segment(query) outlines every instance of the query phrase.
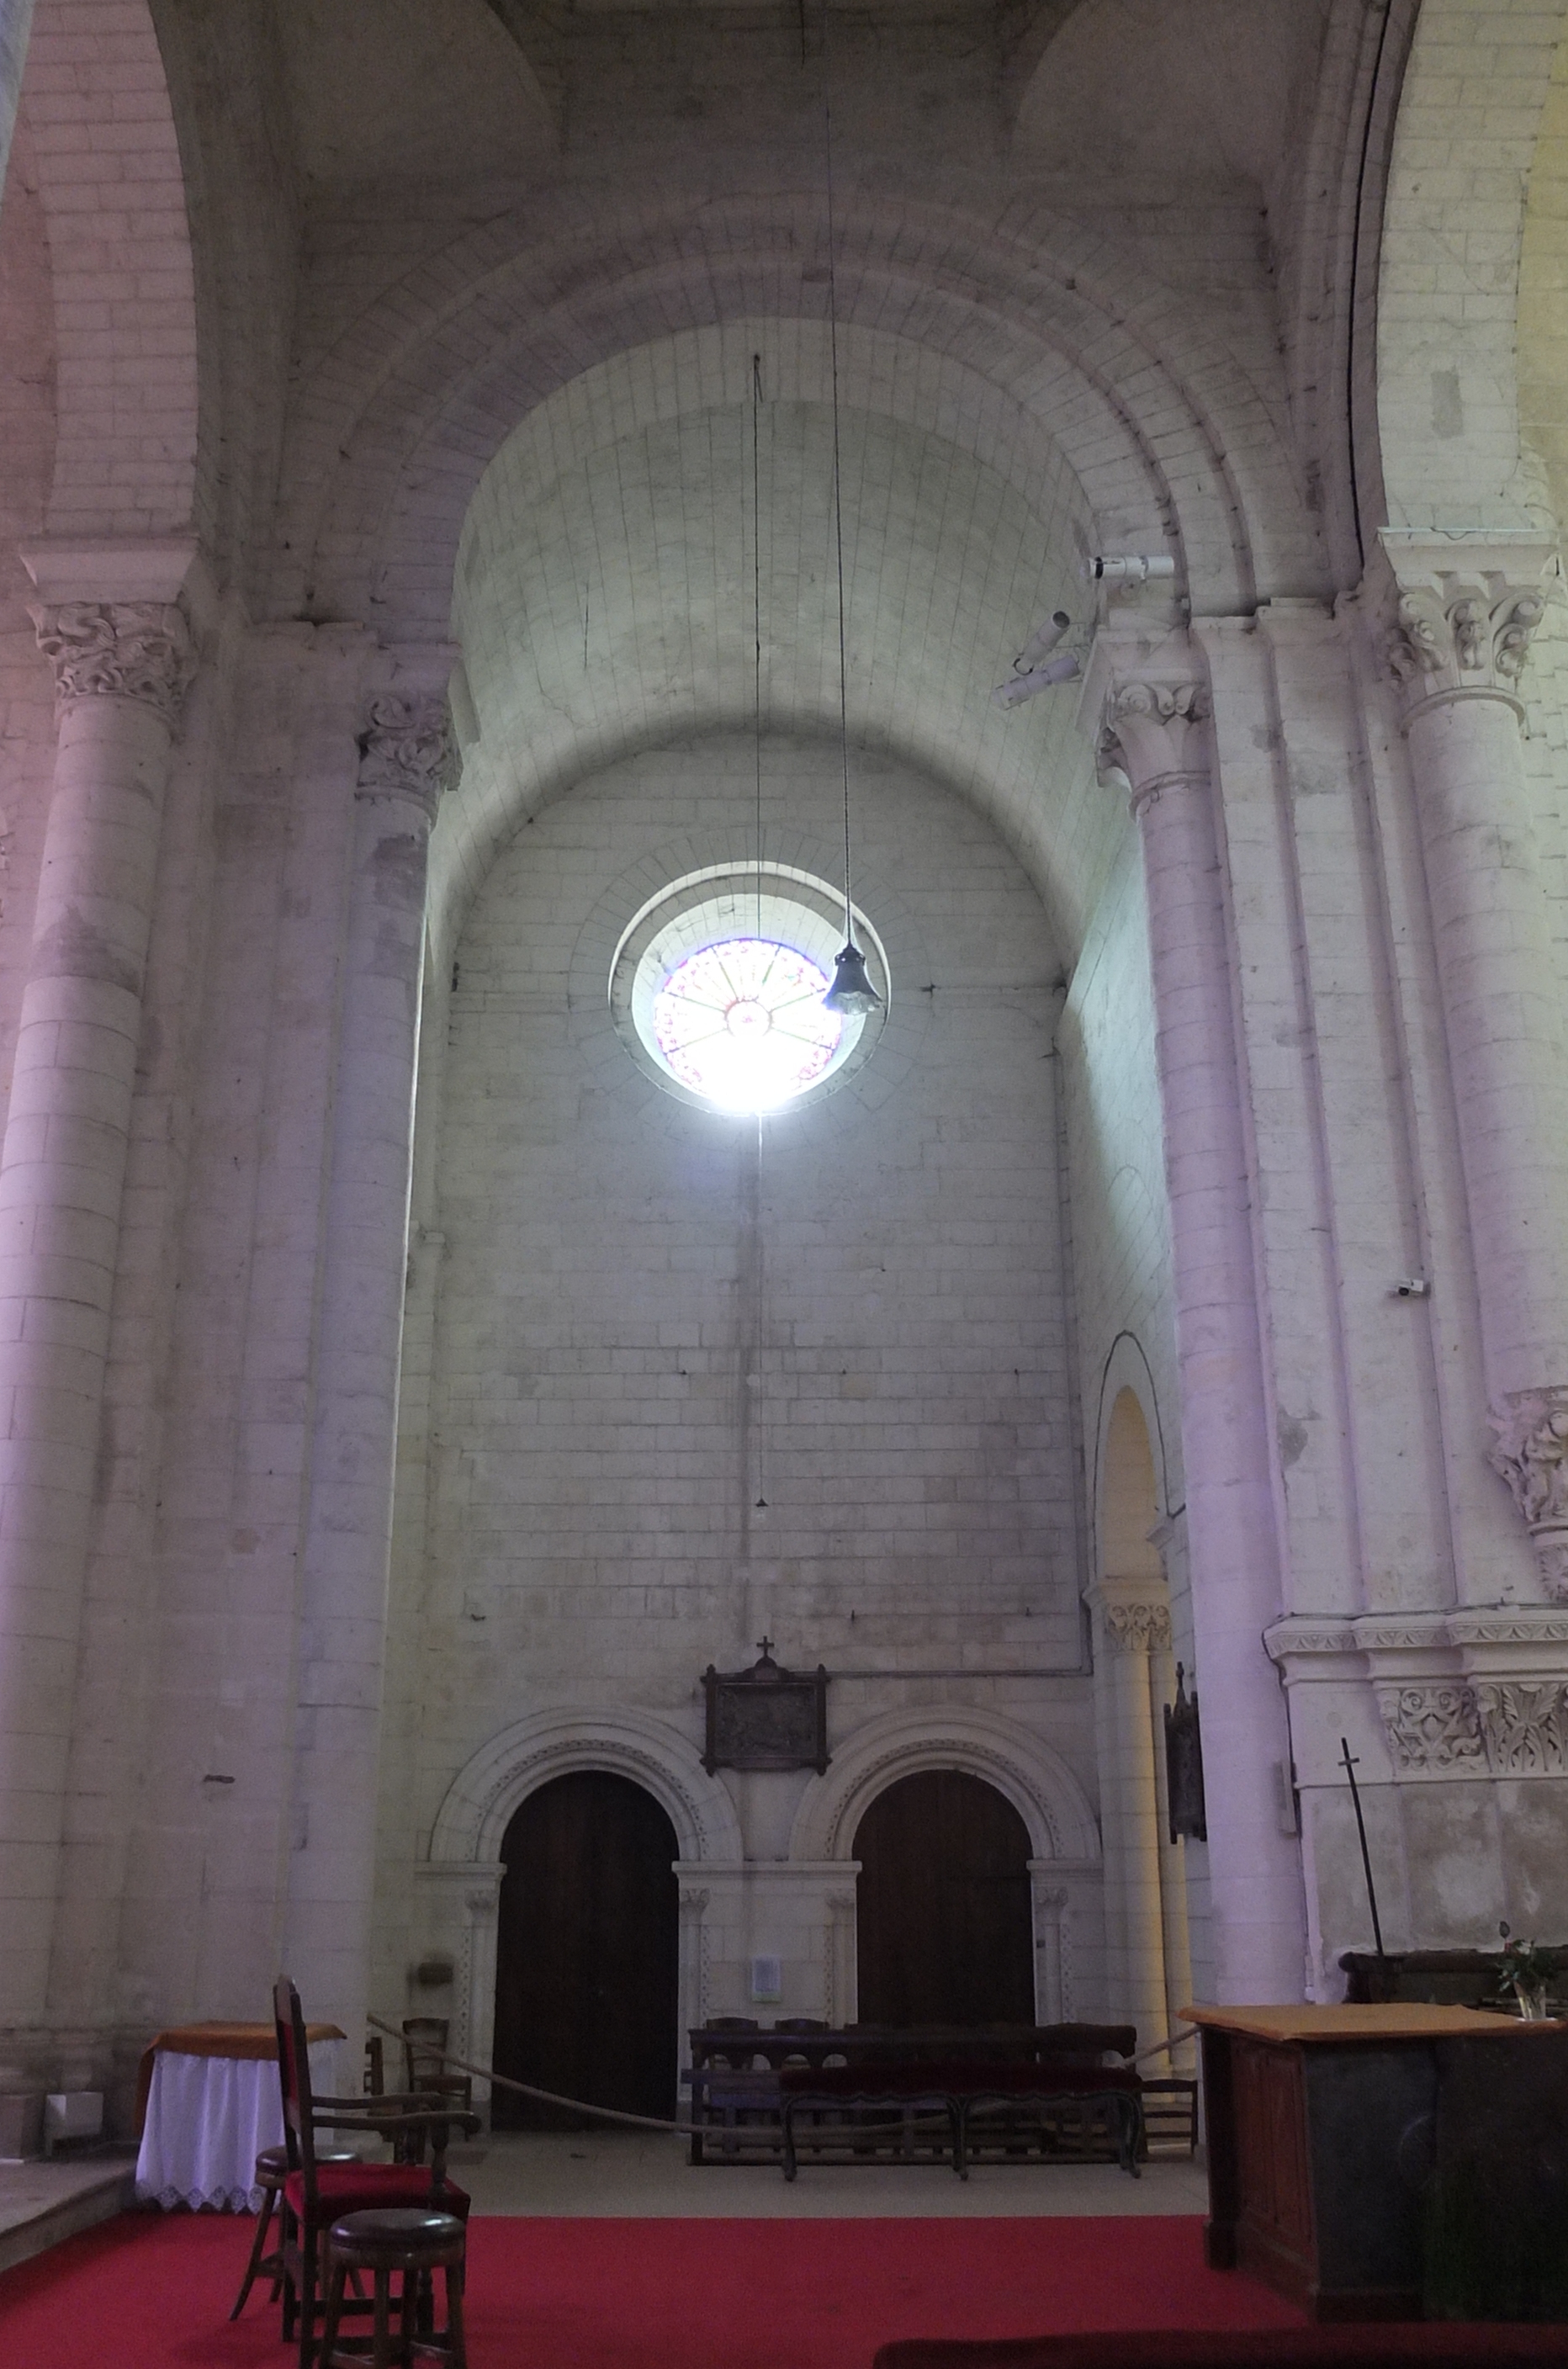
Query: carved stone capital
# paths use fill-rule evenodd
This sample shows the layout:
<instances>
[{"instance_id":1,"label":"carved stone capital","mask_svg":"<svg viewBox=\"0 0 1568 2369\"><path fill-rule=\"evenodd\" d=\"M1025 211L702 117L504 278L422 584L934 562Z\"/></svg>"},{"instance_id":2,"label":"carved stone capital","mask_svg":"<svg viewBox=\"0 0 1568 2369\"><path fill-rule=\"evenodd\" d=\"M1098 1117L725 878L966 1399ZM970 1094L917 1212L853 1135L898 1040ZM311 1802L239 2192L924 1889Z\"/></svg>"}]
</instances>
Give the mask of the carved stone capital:
<instances>
[{"instance_id":1,"label":"carved stone capital","mask_svg":"<svg viewBox=\"0 0 1568 2369\"><path fill-rule=\"evenodd\" d=\"M1100 738L1101 761L1119 766L1130 783L1134 813L1139 812L1171 779L1189 777L1207 769L1199 728L1208 714L1207 686L1199 681L1126 678L1114 681L1105 699Z\"/></svg>"},{"instance_id":2,"label":"carved stone capital","mask_svg":"<svg viewBox=\"0 0 1568 2369\"><path fill-rule=\"evenodd\" d=\"M1375 1691L1397 1769L1408 1772L1434 1773L1451 1772L1486 1774L1485 1750L1475 1693L1468 1684L1450 1680L1421 1684L1394 1681L1378 1683Z\"/></svg>"},{"instance_id":3,"label":"carved stone capital","mask_svg":"<svg viewBox=\"0 0 1568 2369\"><path fill-rule=\"evenodd\" d=\"M449 784L453 761L453 744L445 696L429 695L406 699L388 693L378 696L371 707L369 722L360 742L361 752L356 795L361 798L400 797L418 805L432 823L441 798Z\"/></svg>"},{"instance_id":4,"label":"carved stone capital","mask_svg":"<svg viewBox=\"0 0 1568 2369\"><path fill-rule=\"evenodd\" d=\"M1172 1633L1169 1609L1165 1605L1148 1601L1105 1603L1102 1608L1103 1628L1105 1645L1108 1652L1148 1654L1159 1651L1172 1651Z\"/></svg>"},{"instance_id":5,"label":"carved stone capital","mask_svg":"<svg viewBox=\"0 0 1568 2369\"><path fill-rule=\"evenodd\" d=\"M1568 1769L1568 1689L1559 1678L1539 1679L1477 1679L1472 1688L1490 1767L1498 1775L1560 1774Z\"/></svg>"},{"instance_id":6,"label":"carved stone capital","mask_svg":"<svg viewBox=\"0 0 1568 2369\"><path fill-rule=\"evenodd\" d=\"M1490 1415L1495 1437L1487 1459L1507 1482L1519 1512L1529 1528L1547 1592L1559 1600L1568 1600L1568 1385L1551 1385L1509 1395Z\"/></svg>"},{"instance_id":7,"label":"carved stone capital","mask_svg":"<svg viewBox=\"0 0 1568 2369\"><path fill-rule=\"evenodd\" d=\"M1503 540L1394 533L1386 530L1382 541L1394 578L1394 615L1384 644L1389 668L1404 692L1407 722L1428 707L1468 695L1501 698L1523 714L1516 692L1533 635L1546 611L1545 574L1552 554L1547 538L1525 535Z\"/></svg>"},{"instance_id":8,"label":"carved stone capital","mask_svg":"<svg viewBox=\"0 0 1568 2369\"><path fill-rule=\"evenodd\" d=\"M54 665L58 709L91 697L120 697L153 707L172 732L177 728L185 693L196 668L196 656L185 613L177 604L155 601L102 602L75 601L31 609L40 647Z\"/></svg>"}]
</instances>

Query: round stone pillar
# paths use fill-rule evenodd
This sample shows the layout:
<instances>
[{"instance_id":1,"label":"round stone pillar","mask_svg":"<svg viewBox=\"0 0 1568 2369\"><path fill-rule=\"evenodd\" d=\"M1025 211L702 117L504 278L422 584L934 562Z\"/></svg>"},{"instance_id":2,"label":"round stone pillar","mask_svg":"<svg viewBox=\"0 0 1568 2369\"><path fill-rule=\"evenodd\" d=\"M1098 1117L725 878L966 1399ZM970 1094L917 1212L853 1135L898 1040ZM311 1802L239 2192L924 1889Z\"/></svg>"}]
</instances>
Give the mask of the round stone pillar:
<instances>
[{"instance_id":1,"label":"round stone pillar","mask_svg":"<svg viewBox=\"0 0 1568 2369\"><path fill-rule=\"evenodd\" d=\"M0 2021L33 2020L44 2012L110 1313L161 823L175 722L194 660L183 612L163 602L64 603L35 611L40 646L56 666L58 741L0 1171Z\"/></svg>"},{"instance_id":2,"label":"round stone pillar","mask_svg":"<svg viewBox=\"0 0 1568 2369\"><path fill-rule=\"evenodd\" d=\"M1545 611L1541 577L1549 548L1540 537L1494 545L1460 537L1385 536L1401 590L1390 657L1403 693L1403 721L1422 844L1470 1223L1486 1384L1495 1437L1490 1459L1507 1482L1530 1530L1548 1592L1568 1597L1568 1280L1562 1228L1568 1203L1568 1084L1562 1073L1562 1001L1556 983L1550 909L1536 859L1521 738L1525 713L1517 689L1532 634Z\"/></svg>"},{"instance_id":3,"label":"round stone pillar","mask_svg":"<svg viewBox=\"0 0 1568 2369\"><path fill-rule=\"evenodd\" d=\"M365 2011L374 1871L379 1749L429 835L451 754L444 698L384 696L375 703L361 743L319 1324L316 1390L302 1589L292 1848L285 1931L285 1958L314 2017L337 2020L354 2036Z\"/></svg>"},{"instance_id":4,"label":"round stone pillar","mask_svg":"<svg viewBox=\"0 0 1568 2369\"><path fill-rule=\"evenodd\" d=\"M1261 1634L1284 1608L1224 898L1205 717L1207 692L1183 644L1131 645L1125 657L1104 636L1090 668L1090 691L1104 685L1103 750L1128 779L1143 846L1165 1170L1170 1217L1197 1684L1202 1686L1214 1962L1221 2002L1287 2002L1300 1997L1304 1966L1304 1914L1299 1849L1278 1828L1275 1768L1290 1760L1282 1701Z\"/></svg>"}]
</instances>

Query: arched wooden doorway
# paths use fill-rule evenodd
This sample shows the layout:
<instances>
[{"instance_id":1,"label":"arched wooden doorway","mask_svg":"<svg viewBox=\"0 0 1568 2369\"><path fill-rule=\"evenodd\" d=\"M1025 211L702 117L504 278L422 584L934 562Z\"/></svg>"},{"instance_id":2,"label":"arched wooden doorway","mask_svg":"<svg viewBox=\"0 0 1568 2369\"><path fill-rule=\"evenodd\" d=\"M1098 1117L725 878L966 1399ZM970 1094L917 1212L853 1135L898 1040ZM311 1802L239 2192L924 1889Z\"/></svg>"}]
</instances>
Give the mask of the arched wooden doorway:
<instances>
[{"instance_id":1,"label":"arched wooden doorway","mask_svg":"<svg viewBox=\"0 0 1568 2369\"><path fill-rule=\"evenodd\" d=\"M870 1802L854 1835L853 1854L861 1862L856 1913L859 2015L863 2021L895 2024L1033 2022L1036 2011L1028 1832L1019 1814L995 1787L956 1769L930 1769L897 1780Z\"/></svg>"},{"instance_id":2,"label":"arched wooden doorway","mask_svg":"<svg viewBox=\"0 0 1568 2369\"><path fill-rule=\"evenodd\" d=\"M569 1773L541 1787L521 1804L507 1828L501 1853L506 1871L500 1889L494 2063L498 2072L587 2102L664 2117L674 2113L678 2049L678 1841L670 1821L653 1795L622 1776L592 1769ZM576 2127L573 2117L495 2090L494 2121L503 2127Z\"/></svg>"}]
</instances>

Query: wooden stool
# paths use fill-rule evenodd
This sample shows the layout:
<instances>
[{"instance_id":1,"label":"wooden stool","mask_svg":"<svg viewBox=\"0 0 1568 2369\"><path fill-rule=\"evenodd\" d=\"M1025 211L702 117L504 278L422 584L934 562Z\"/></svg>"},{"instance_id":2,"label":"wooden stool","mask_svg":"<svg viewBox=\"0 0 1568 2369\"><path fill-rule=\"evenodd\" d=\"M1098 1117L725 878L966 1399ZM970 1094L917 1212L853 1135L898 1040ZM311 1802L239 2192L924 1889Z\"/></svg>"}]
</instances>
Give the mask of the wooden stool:
<instances>
[{"instance_id":1,"label":"wooden stool","mask_svg":"<svg viewBox=\"0 0 1568 2369\"><path fill-rule=\"evenodd\" d=\"M278 2204L289 2168L285 2144L262 2149L256 2159L254 2185L263 2190L263 2202L259 2210L254 2239L239 2294L229 2318L238 2319L256 2278L265 2275L271 2280L275 2301L282 2275L281 2251L265 2252L265 2243L274 2210ZM351 2164L360 2160L351 2149L318 2154L318 2163Z\"/></svg>"},{"instance_id":2,"label":"wooden stool","mask_svg":"<svg viewBox=\"0 0 1568 2369\"><path fill-rule=\"evenodd\" d=\"M395 2363L409 2369L417 2355L449 2363L452 2369L467 2369L462 2312L466 2228L455 2215L413 2208L392 2208L351 2213L331 2226L326 2242L327 2295L319 2369L391 2369ZM346 2280L356 2272L370 2272L373 2280L374 2332L367 2349L363 2339L346 2345L338 2335ZM417 2306L420 2319L434 2318L428 2302L429 2276L439 2268L445 2271L447 2326L443 2332L416 2328ZM395 2339L391 2329L391 2279L397 2271L403 2273L399 2332Z\"/></svg>"}]
</instances>

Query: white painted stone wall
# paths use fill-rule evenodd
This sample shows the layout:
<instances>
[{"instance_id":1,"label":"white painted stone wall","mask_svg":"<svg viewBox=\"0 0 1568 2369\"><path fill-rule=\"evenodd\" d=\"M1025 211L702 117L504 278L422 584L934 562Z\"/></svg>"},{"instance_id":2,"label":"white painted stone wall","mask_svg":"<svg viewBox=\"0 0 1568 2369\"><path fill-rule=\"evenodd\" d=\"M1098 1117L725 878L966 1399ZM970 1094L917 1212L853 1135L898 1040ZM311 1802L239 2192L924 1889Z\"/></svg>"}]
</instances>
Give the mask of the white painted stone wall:
<instances>
[{"instance_id":1,"label":"white painted stone wall","mask_svg":"<svg viewBox=\"0 0 1568 2369\"><path fill-rule=\"evenodd\" d=\"M458 946L441 1092L426 1071L412 1298L437 1302L428 1418L412 1315L401 1519L419 1523L418 1449L428 1439L426 1563L399 1543L396 1623L421 1702L399 1731L418 1768L416 1799L389 1765L383 1814L406 1820L400 1846L383 1831L381 1997L401 2003L414 1937L397 1912L447 1787L490 1734L543 1709L653 1712L700 1750L702 1667L748 1665L764 1631L787 1665L829 1665L833 1750L879 1715L933 1722L956 1704L1036 1731L1093 1790L1093 1746L1078 1609L1078 1536L1056 1173L1053 954L1038 899L985 823L906 765L855 756L856 895L886 944L895 985L886 1042L841 1091L764 1124L759 1191L756 1126L683 1106L641 1074L609 1024L603 915L719 850L752 845L756 753L741 735L678 742L612 767L529 823L495 864ZM770 738L763 749L763 848L831 877L839 773L831 743ZM729 1775L746 1858L774 1865L791 1857L790 1823L807 1779ZM809 1915L785 1914L786 2012L823 2012L822 1882L809 1878ZM744 2011L741 1963L761 1927L715 1913L708 1939L710 2006Z\"/></svg>"}]
</instances>

